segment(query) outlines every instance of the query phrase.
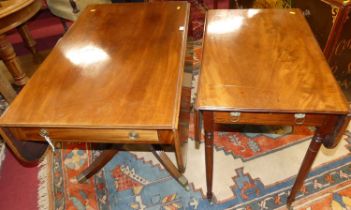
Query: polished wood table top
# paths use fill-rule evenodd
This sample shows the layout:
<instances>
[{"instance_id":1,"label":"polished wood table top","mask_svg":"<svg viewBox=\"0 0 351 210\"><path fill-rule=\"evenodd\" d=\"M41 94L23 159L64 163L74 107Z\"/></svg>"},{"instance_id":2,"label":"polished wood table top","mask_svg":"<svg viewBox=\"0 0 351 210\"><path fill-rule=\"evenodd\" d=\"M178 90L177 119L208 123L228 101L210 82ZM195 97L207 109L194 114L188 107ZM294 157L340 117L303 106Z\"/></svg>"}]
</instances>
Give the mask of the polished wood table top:
<instances>
[{"instance_id":1,"label":"polished wood table top","mask_svg":"<svg viewBox=\"0 0 351 210\"><path fill-rule=\"evenodd\" d=\"M34 2L36 0L6 0L4 1L0 1L0 18L4 17L5 16L9 15L21 9L26 7L28 5Z\"/></svg>"},{"instance_id":2,"label":"polished wood table top","mask_svg":"<svg viewBox=\"0 0 351 210\"><path fill-rule=\"evenodd\" d=\"M338 86L320 49L300 11L296 9L292 9L287 12L283 9L267 10L260 10L251 9L247 10L212 10L208 11L205 37L203 46L204 48L202 65L199 84L199 91L196 104L198 110L231 110L255 112L286 112L293 113L297 112L320 113L337 113L344 114L348 112L348 108L345 97Z\"/></svg>"},{"instance_id":3,"label":"polished wood table top","mask_svg":"<svg viewBox=\"0 0 351 210\"><path fill-rule=\"evenodd\" d=\"M177 128L181 94L182 79L189 13L189 8L186 2L147 3L125 4L93 5L87 8L55 47L0 120L2 126L11 126L30 127L34 126L51 127L108 128L161 129L172 129Z\"/></svg>"}]
</instances>

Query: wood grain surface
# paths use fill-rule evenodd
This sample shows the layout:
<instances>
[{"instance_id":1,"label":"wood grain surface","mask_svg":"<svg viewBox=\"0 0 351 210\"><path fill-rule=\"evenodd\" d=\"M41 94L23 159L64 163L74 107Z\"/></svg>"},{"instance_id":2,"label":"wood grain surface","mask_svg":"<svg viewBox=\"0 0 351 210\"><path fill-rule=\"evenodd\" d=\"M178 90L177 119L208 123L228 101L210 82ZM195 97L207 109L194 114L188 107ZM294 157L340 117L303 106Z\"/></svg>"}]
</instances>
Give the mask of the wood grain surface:
<instances>
[{"instance_id":1,"label":"wood grain surface","mask_svg":"<svg viewBox=\"0 0 351 210\"><path fill-rule=\"evenodd\" d=\"M49 128L45 129L49 134L51 141L55 142L56 141L94 142L113 143L124 143L131 142L135 144L156 143L171 143L170 140L159 141L157 131L151 130L133 130L111 129L97 129L75 128ZM15 139L25 141L44 141L44 138L39 134L41 129L37 128L14 128L12 127L8 129L12 134ZM134 133L136 134L136 138L131 138L129 134Z\"/></svg>"},{"instance_id":2,"label":"wood grain surface","mask_svg":"<svg viewBox=\"0 0 351 210\"><path fill-rule=\"evenodd\" d=\"M196 108L200 110L217 110L228 111L232 110L256 112L291 112L344 114L348 112L348 107L344 96L337 84L323 55L309 27L300 11L296 9L285 10L281 9L275 9L257 10L251 9L249 10L210 10L207 15L207 20L204 41L203 59L199 82L199 90L196 104Z\"/></svg>"},{"instance_id":3,"label":"wood grain surface","mask_svg":"<svg viewBox=\"0 0 351 210\"><path fill-rule=\"evenodd\" d=\"M1 126L52 127L109 128L158 129L177 129L180 101L182 80L190 4L183 2L163 2L161 3L148 3L93 5L88 7L65 35L58 43L0 120Z\"/></svg>"},{"instance_id":4,"label":"wood grain surface","mask_svg":"<svg viewBox=\"0 0 351 210\"><path fill-rule=\"evenodd\" d=\"M5 1L0 1L0 18L1 18L8 15L13 13L24 8L30 4L38 0L3 0Z\"/></svg>"},{"instance_id":5,"label":"wood grain surface","mask_svg":"<svg viewBox=\"0 0 351 210\"><path fill-rule=\"evenodd\" d=\"M11 1L12 4L2 7L0 7L0 34L2 34L21 25L27 21L37 13L40 9L42 5L41 1L27 0L17 0L13 2Z\"/></svg>"}]
</instances>

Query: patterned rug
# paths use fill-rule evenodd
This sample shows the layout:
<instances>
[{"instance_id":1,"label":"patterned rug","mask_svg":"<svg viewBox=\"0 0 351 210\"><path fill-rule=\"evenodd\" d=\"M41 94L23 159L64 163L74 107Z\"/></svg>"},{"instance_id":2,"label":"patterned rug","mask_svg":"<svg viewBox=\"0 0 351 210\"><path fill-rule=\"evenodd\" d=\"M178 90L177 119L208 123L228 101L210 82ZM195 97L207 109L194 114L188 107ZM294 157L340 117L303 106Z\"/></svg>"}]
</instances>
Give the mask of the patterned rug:
<instances>
[{"instance_id":1,"label":"patterned rug","mask_svg":"<svg viewBox=\"0 0 351 210\"><path fill-rule=\"evenodd\" d=\"M131 151L118 153L105 167L87 182L82 184L78 183L75 177L91 163L101 152L89 144L67 143L59 145L60 149L54 154L49 152L40 166L41 170L39 174L40 186L39 209L111 209L116 210L139 209L151 210L162 209L168 210L183 209L213 209L217 210L228 209L285 209L286 199L307 148L314 129L309 127L298 127L293 130L289 127L270 127L238 126L236 132L215 132L214 172L214 200L210 203L205 197L206 191L204 149L202 142L199 149L195 149L193 119L191 115L189 124L185 122L183 126L189 126L188 153L187 168L185 174L189 181L190 190L186 192L164 169L150 152ZM294 204L294 209L351 209L351 128L350 126L338 147L332 150L322 148L305 183ZM192 6L193 36L195 41L189 41L186 66L187 78L193 78L193 87L183 89L188 94L192 94L192 102L196 93L196 87L201 57L201 42L204 14L205 9L194 0L191 0ZM170 152L167 154L175 161L174 153Z\"/></svg>"},{"instance_id":2,"label":"patterned rug","mask_svg":"<svg viewBox=\"0 0 351 210\"><path fill-rule=\"evenodd\" d=\"M42 209L93 209L195 209L275 209L285 207L286 199L308 145L312 131L307 127L293 133L288 129L266 129L264 133L258 133L252 132L253 128L241 128L245 132L218 132L215 136L214 193L216 198L212 204L206 199L204 155L204 144L200 144L200 149L195 149L193 138L193 125L191 117L187 168L185 175L190 181L190 191L185 191L163 168L150 152L131 151L118 153L103 169L87 182L82 184L78 183L75 177L84 169L101 153L97 150L92 150L90 144L60 144L61 149L54 154L48 154L46 161L42 163L41 177L43 182L42 189L48 197L43 197L41 203ZM333 150L322 149L303 188L298 196L298 201L293 205L298 209L340 209L351 208L351 157L350 152L351 134L349 130L339 146ZM175 161L174 155L171 151L168 155ZM247 134L246 129L251 131Z\"/></svg>"}]
</instances>

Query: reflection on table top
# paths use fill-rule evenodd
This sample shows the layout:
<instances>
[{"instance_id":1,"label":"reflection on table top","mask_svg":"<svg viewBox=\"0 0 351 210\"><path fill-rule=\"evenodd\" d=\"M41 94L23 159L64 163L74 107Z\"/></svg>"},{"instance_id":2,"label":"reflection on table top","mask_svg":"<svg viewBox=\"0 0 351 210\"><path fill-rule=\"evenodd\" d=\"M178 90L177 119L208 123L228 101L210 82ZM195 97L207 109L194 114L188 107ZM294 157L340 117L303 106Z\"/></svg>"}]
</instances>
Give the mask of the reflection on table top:
<instances>
[{"instance_id":1,"label":"reflection on table top","mask_svg":"<svg viewBox=\"0 0 351 210\"><path fill-rule=\"evenodd\" d=\"M89 6L55 47L24 88L0 120L2 125L73 127L126 128L150 129L155 128L173 129L177 127L179 111L180 99L189 13L189 4L185 2L163 2L161 3L149 3L95 5Z\"/></svg>"}]
</instances>

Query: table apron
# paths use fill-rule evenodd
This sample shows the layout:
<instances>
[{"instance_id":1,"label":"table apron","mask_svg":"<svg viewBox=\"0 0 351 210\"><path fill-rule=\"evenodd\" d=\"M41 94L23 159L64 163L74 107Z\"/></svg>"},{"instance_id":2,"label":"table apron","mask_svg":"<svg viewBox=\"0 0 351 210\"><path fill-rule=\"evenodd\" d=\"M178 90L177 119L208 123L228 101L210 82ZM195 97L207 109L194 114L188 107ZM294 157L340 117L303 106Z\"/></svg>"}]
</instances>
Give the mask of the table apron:
<instances>
[{"instance_id":1,"label":"table apron","mask_svg":"<svg viewBox=\"0 0 351 210\"><path fill-rule=\"evenodd\" d=\"M297 120L294 113L256 113L240 112L240 116L235 117L231 116L230 112L226 112L222 111L220 112L216 111L218 112L213 112L214 119L214 123L233 124L245 124L268 125L294 125L317 126L321 126L329 116L326 114L305 114L304 119Z\"/></svg>"},{"instance_id":2,"label":"table apron","mask_svg":"<svg viewBox=\"0 0 351 210\"><path fill-rule=\"evenodd\" d=\"M101 143L107 143L142 144L169 144L173 143L173 138L164 138L163 135L164 131L151 130L115 129L102 129L80 128L44 128L48 133L48 135L53 142L60 141L82 142ZM14 138L21 141L46 141L40 134L40 130L43 128L19 127L10 127L12 128L7 128L9 132L11 132Z\"/></svg>"}]
</instances>

